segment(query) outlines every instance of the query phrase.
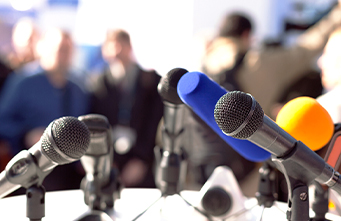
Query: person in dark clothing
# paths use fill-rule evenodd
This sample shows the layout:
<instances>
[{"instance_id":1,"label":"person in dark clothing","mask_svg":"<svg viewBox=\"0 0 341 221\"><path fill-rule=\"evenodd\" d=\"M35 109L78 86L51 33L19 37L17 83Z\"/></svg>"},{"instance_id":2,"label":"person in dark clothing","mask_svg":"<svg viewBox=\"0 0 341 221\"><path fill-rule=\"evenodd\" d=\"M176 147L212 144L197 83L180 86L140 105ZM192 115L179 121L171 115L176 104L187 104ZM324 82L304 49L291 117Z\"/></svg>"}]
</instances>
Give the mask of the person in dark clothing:
<instances>
[{"instance_id":1,"label":"person in dark clothing","mask_svg":"<svg viewBox=\"0 0 341 221\"><path fill-rule=\"evenodd\" d=\"M5 82L7 78L13 70L7 65L2 61L0 59L0 95L2 90L2 89Z\"/></svg>"},{"instance_id":2,"label":"person in dark clothing","mask_svg":"<svg viewBox=\"0 0 341 221\"><path fill-rule=\"evenodd\" d=\"M121 182L124 187L147 187L154 188L155 184L153 172L154 152L156 133L158 124L163 114L163 103L157 91L157 86L160 80L160 76L154 71L147 71L142 69L133 58L129 34L123 30L109 30L102 48L102 54L108 65L101 74L94 77L90 82L92 94L91 103L91 112L103 115L107 117L113 129L114 155L114 164L119 169Z\"/></svg>"},{"instance_id":3,"label":"person in dark clothing","mask_svg":"<svg viewBox=\"0 0 341 221\"><path fill-rule=\"evenodd\" d=\"M70 34L60 29L51 29L46 32L42 42L44 50L40 62L43 71L18 79L18 81L11 81L10 90L5 91L0 102L0 139L5 141L10 145L12 157L22 150L28 149L38 142L47 126L54 120L64 116L72 116L77 117L88 113L89 101L88 93L77 84L68 79L69 72L71 65L73 50L73 42ZM70 189L78 189L84 173L78 161L70 164L61 165L55 168L44 180L43 184L47 191Z\"/></svg>"},{"instance_id":4,"label":"person in dark clothing","mask_svg":"<svg viewBox=\"0 0 341 221\"><path fill-rule=\"evenodd\" d=\"M202 59L202 71L221 85L225 87L226 83L235 82L238 87L237 90L249 93L258 101L264 111L270 118L275 119L276 113L273 109L277 105L285 90L294 84L307 74L313 72L315 68L314 63L321 54L331 32L340 25L341 9L340 3L333 7L331 11L315 24L305 31L296 39L296 43L287 47L282 46L257 48L252 46L253 20L251 16L243 13L229 13L223 19L217 36L208 43ZM226 86L229 91L230 89Z\"/></svg>"}]
</instances>

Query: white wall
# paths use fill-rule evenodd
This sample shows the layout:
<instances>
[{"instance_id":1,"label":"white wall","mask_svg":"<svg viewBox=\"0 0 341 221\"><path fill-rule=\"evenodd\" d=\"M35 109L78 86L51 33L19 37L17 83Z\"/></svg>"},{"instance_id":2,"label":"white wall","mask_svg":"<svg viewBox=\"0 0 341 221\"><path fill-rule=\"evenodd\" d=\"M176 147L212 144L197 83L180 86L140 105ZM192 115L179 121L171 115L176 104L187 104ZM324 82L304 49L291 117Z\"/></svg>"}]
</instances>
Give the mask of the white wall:
<instances>
[{"instance_id":1,"label":"white wall","mask_svg":"<svg viewBox=\"0 0 341 221\"><path fill-rule=\"evenodd\" d=\"M190 0L174 0L170 1L148 0L139 1L137 0L129 0L121 1L117 0L109 1L99 1L83 0L81 5L79 6L76 31L77 40L84 44L100 44L103 40L105 32L108 28L122 28L126 30L130 33L133 46L136 57L139 63L146 68L154 68L162 75L166 73L176 66L185 66L187 58L185 54L188 43L192 34L193 15L192 6L193 2Z\"/></svg>"},{"instance_id":2,"label":"white wall","mask_svg":"<svg viewBox=\"0 0 341 221\"><path fill-rule=\"evenodd\" d=\"M261 41L266 38L272 38L283 32L283 18L287 10L287 0L240 0L236 1L216 0L212 1L208 0L196 0L194 6L194 32L197 32L203 29L208 29L212 31L216 30L220 24L221 19L227 14L236 11L246 13L253 21L255 28L254 36L256 37L257 41Z\"/></svg>"},{"instance_id":3,"label":"white wall","mask_svg":"<svg viewBox=\"0 0 341 221\"><path fill-rule=\"evenodd\" d=\"M50 25L63 27L72 31L77 44L99 46L103 41L107 28L125 28L131 35L132 41L137 60L144 68L154 68L162 75L175 67L183 67L191 71L197 69L198 57L202 51L203 37L214 35L224 15L229 12L236 11L243 11L250 15L254 21L255 29L254 35L256 44L267 38L275 38L282 33L282 28L283 17L286 13L287 5L290 0L240 0L236 1L230 0L95 0L79 0L79 7L50 7L45 4L46 0L31 0L37 3L39 12L38 19L39 24L44 28ZM0 4L9 2L11 0L0 0Z\"/></svg>"},{"instance_id":4,"label":"white wall","mask_svg":"<svg viewBox=\"0 0 341 221\"><path fill-rule=\"evenodd\" d=\"M223 16L228 12L236 10L244 11L250 14L255 21L255 35L258 42L267 37L275 37L282 32L282 28L281 24L283 15L281 11L286 0L241 0L237 1L227 0L174 0L170 1L150 0L127 0L123 1L117 0L99 0L95 1L89 0L82 0L77 13L77 20L76 24L75 35L79 43L94 45L100 44L103 40L106 29L110 27L117 28L125 28L131 35L132 41L137 59L143 67L156 69L161 75L165 74L171 69L175 67L181 67L186 68L191 71L196 68L197 56L200 51L200 43L195 41L196 37L201 35L204 31L212 34L217 28Z\"/></svg>"}]
</instances>

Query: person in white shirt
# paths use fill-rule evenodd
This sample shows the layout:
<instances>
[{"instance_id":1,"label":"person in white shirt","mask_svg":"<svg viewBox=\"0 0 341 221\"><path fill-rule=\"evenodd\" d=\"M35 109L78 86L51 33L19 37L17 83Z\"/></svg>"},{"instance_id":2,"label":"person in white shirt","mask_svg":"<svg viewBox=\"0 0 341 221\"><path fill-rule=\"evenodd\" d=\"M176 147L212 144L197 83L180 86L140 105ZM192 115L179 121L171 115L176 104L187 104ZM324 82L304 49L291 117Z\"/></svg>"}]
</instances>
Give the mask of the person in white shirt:
<instances>
[{"instance_id":1,"label":"person in white shirt","mask_svg":"<svg viewBox=\"0 0 341 221\"><path fill-rule=\"evenodd\" d=\"M331 34L322 54L318 61L318 65L321 70L321 74L322 84L325 90L324 94L318 97L317 100L328 112L332 118L334 123L341 123L341 26Z\"/></svg>"}]
</instances>

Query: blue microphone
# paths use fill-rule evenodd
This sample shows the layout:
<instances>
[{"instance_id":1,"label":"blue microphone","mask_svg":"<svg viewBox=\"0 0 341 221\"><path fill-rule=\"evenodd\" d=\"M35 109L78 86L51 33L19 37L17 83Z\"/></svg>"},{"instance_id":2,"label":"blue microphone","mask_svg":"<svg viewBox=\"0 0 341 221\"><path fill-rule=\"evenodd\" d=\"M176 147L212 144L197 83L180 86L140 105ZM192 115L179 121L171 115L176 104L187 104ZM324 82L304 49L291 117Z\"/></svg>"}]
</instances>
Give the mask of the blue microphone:
<instances>
[{"instance_id":1,"label":"blue microphone","mask_svg":"<svg viewBox=\"0 0 341 221\"><path fill-rule=\"evenodd\" d=\"M180 98L183 102L187 105L208 125L228 144L242 156L246 159L255 162L261 162L266 160L270 158L271 154L267 151L254 144L247 140L242 140L231 137L224 134L217 124L214 117L214 112L215 106L217 102L222 96L228 92L222 87L218 84L210 79L205 74L198 72L188 72L181 77L178 83L177 87L177 91Z\"/></svg>"}]
</instances>

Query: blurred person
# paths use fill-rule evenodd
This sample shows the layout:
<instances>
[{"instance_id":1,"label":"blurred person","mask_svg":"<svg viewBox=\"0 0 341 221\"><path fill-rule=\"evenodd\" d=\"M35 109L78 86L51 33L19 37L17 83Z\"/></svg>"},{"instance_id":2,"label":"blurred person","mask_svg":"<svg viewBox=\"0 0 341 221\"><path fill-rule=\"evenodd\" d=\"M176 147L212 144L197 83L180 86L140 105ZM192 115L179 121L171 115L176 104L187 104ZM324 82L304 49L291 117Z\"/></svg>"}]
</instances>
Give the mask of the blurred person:
<instances>
[{"instance_id":1,"label":"blurred person","mask_svg":"<svg viewBox=\"0 0 341 221\"><path fill-rule=\"evenodd\" d=\"M0 95L1 93L1 92L6 81L8 77L13 71L10 67L6 62L5 59L0 58Z\"/></svg>"},{"instance_id":2,"label":"blurred person","mask_svg":"<svg viewBox=\"0 0 341 221\"><path fill-rule=\"evenodd\" d=\"M322 55L318 61L318 65L321 69L321 74L322 82L324 89L324 94L318 97L317 100L328 112L332 118L334 123L341 123L341 103L339 100L341 93L341 28L337 28L331 35L325 47Z\"/></svg>"},{"instance_id":3,"label":"blurred person","mask_svg":"<svg viewBox=\"0 0 341 221\"><path fill-rule=\"evenodd\" d=\"M120 179L123 186L128 187L141 187L155 188L154 173L153 175L154 154L153 150L155 146L156 135L158 124L163 114L163 104L157 90L157 86L161 78L154 70L150 71L143 70L134 58L133 51L130 39L130 35L124 30L108 30L105 41L102 46L102 55L107 64L101 74L95 76L91 82L92 88L91 111L93 113L101 114L107 117L113 129L114 151L114 163L120 172Z\"/></svg>"},{"instance_id":4,"label":"blurred person","mask_svg":"<svg viewBox=\"0 0 341 221\"><path fill-rule=\"evenodd\" d=\"M36 49L41 36L40 31L32 19L25 17L16 22L12 29L11 46L12 50L5 55L4 60L5 64L10 68L10 72L3 78L3 82L0 93L0 101L2 98L2 94L7 93L12 93L13 85L19 81L23 77L31 75L38 72L42 70L39 63L39 56Z\"/></svg>"},{"instance_id":5,"label":"blurred person","mask_svg":"<svg viewBox=\"0 0 341 221\"><path fill-rule=\"evenodd\" d=\"M28 149L39 140L48 124L54 120L63 116L73 116L77 117L88 113L88 94L76 84L68 79L69 69L72 62L73 46L73 42L69 33L59 29L51 29L45 33L41 43L41 54L40 65L43 71L20 79L8 86L12 89L5 92L0 102L0 139L5 141L10 145L11 155L13 156L23 149ZM83 174L77 175L75 168L76 163L56 167L50 175L46 177L43 184L47 190L55 190L73 188L78 188Z\"/></svg>"},{"instance_id":6,"label":"blurred person","mask_svg":"<svg viewBox=\"0 0 341 221\"><path fill-rule=\"evenodd\" d=\"M36 47L39 41L40 37L40 32L38 28L35 24L33 20L29 18L23 18L16 22L12 29L11 46L12 50L3 56L2 60L3 66L6 68L6 72L2 68L0 75L1 79L0 86L0 96L1 94L1 90L11 90L5 85L7 84L11 85L13 83L6 83L6 81L15 81L18 76L24 75L28 75L33 72L37 70L39 66L38 57Z\"/></svg>"},{"instance_id":7,"label":"blurred person","mask_svg":"<svg viewBox=\"0 0 341 221\"><path fill-rule=\"evenodd\" d=\"M240 90L252 94L260 104L267 115L274 119L277 113L274 108L285 90L308 73L314 71L314 66L318 57L322 52L329 35L341 22L341 6L338 4L321 20L302 34L297 40L295 45L288 47L281 46L258 49L251 48L253 27L252 20L246 15L242 13L235 13L229 14L223 19L216 38L209 43L202 62L203 66L203 71L228 90Z\"/></svg>"},{"instance_id":8,"label":"blurred person","mask_svg":"<svg viewBox=\"0 0 341 221\"><path fill-rule=\"evenodd\" d=\"M14 83L19 81L21 78L33 75L38 73L43 72L43 67L41 67L40 58L44 49L41 45L45 45L42 43L41 32L40 28L33 19L25 17L19 20L14 26L12 30L12 43L13 51L8 54L7 58L7 62L13 71L9 76L4 85L4 90L10 90ZM69 70L68 78L78 84L82 87L84 87L84 77L85 73L79 70L75 70L74 67L70 67ZM10 87L6 86L10 84Z\"/></svg>"},{"instance_id":9,"label":"blurred person","mask_svg":"<svg viewBox=\"0 0 341 221\"><path fill-rule=\"evenodd\" d=\"M7 59L9 64L12 69L18 72L26 74L26 72L34 72L39 66L38 58L38 54L36 50L37 45L40 39L40 31L38 27L31 18L22 18L15 24L12 30L12 43L13 51L8 54Z\"/></svg>"},{"instance_id":10,"label":"blurred person","mask_svg":"<svg viewBox=\"0 0 341 221\"><path fill-rule=\"evenodd\" d=\"M238 90L247 92L253 95L260 104L265 113L272 118L276 116L273 110L283 92L287 88L313 70L313 65L319 55L322 51L329 35L341 21L340 7L338 5L329 15L307 31L299 39L297 45L287 48L280 46L267 47L260 50L252 49L252 33L254 26L249 17L243 13L235 13L229 14L223 19L218 31L217 37L208 42L205 53L202 59L202 71L223 87L229 91ZM259 176L258 169L261 164L249 161L243 158L210 129L201 119L193 113L189 112L189 117L186 118L188 127L189 139L189 154L195 181L199 184L204 184L216 166L225 165L230 167L237 179L244 194L250 197L254 197L258 187L255 183ZM285 193L281 194L281 200L285 198Z\"/></svg>"}]
</instances>

